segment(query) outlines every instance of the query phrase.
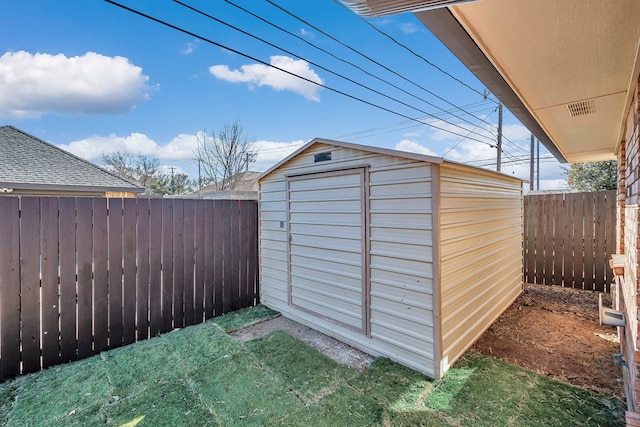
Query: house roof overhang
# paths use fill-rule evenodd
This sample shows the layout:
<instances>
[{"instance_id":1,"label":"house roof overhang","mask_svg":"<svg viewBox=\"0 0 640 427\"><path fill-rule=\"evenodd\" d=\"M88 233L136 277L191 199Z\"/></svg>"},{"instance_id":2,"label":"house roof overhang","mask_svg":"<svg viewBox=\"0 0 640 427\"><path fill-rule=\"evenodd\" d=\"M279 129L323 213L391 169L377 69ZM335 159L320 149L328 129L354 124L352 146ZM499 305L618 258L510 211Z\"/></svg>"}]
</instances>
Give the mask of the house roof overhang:
<instances>
[{"instance_id":1,"label":"house roof overhang","mask_svg":"<svg viewBox=\"0 0 640 427\"><path fill-rule=\"evenodd\" d=\"M560 161L576 162L612 159L621 141L625 140L625 124L640 72L640 0L591 0L479 0L445 8L422 10L427 2L406 0L408 10L414 11L415 16L461 60ZM394 0L396 11L400 6L401 0ZM368 3L376 0L362 0Z\"/></svg>"}]
</instances>

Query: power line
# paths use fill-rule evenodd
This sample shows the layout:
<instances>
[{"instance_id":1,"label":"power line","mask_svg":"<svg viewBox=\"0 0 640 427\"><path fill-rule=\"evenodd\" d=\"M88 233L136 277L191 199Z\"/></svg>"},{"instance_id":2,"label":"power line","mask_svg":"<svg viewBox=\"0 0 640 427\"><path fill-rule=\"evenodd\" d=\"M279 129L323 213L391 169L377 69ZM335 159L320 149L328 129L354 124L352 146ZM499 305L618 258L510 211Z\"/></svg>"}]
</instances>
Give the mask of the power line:
<instances>
[{"instance_id":1,"label":"power line","mask_svg":"<svg viewBox=\"0 0 640 427\"><path fill-rule=\"evenodd\" d=\"M353 132L333 137L331 139L339 139L343 138L358 139L367 137L367 134L375 134L388 133L421 126L423 124L417 124L413 121L406 120L404 121L396 122L381 126ZM483 102L471 104L465 107L477 106ZM487 110L486 107L474 112L479 113ZM445 111L436 115L445 115L449 113Z\"/></svg>"},{"instance_id":2,"label":"power line","mask_svg":"<svg viewBox=\"0 0 640 427\"><path fill-rule=\"evenodd\" d=\"M368 60L382 68L433 96L450 105L457 109L463 110L458 106L437 94L409 79L374 59L343 42L290 11L271 0L264 0L268 3L286 14L312 28L327 37L344 47ZM483 120L474 116L473 117L481 121ZM469 123L473 125L475 123Z\"/></svg>"},{"instance_id":3,"label":"power line","mask_svg":"<svg viewBox=\"0 0 640 427\"><path fill-rule=\"evenodd\" d=\"M439 110L444 111L444 109L417 95L404 89L393 83L368 71L356 64L350 61L340 57L330 51L319 46L292 32L268 20L245 8L229 0L224 0L225 2L268 25L273 27L324 53L343 63L352 66L365 74L378 80L422 102ZM483 120L460 107L456 106L454 107L479 120ZM473 125L475 124L452 113L453 116L469 124ZM322 33L325 34L323 31L318 29L312 25L307 23L308 25ZM179 1L173 0L179 3ZM326 37L332 37L328 35Z\"/></svg>"},{"instance_id":4,"label":"power line","mask_svg":"<svg viewBox=\"0 0 640 427\"><path fill-rule=\"evenodd\" d=\"M317 82L310 79L264 61L226 45L219 43L205 37L152 16L112 0L103 0L106 2L130 12L158 23L203 41L211 44L266 66L270 67L318 86L352 99L387 112L448 133L462 137L463 135L425 122L407 115L347 93L343 91ZM469 137L466 139L474 140L483 144L490 145L489 143L473 138Z\"/></svg>"},{"instance_id":5,"label":"power line","mask_svg":"<svg viewBox=\"0 0 640 427\"><path fill-rule=\"evenodd\" d=\"M357 16L365 23L374 30L380 34L388 38L393 42L406 50L429 65L445 75L476 93L484 97L486 95L479 91L448 72L432 62L412 49L400 42L392 36L385 32L380 29L374 25L368 20L357 14L354 14ZM333 0L341 6L346 9L346 6L338 0ZM497 103L494 99L490 101Z\"/></svg>"},{"instance_id":6,"label":"power line","mask_svg":"<svg viewBox=\"0 0 640 427\"><path fill-rule=\"evenodd\" d=\"M464 138L462 138L455 144L446 151L444 152L442 156L443 158L450 152L454 149L461 143L466 139ZM490 116L494 112L496 111L498 107L497 107L487 116ZM476 127L481 125L478 124Z\"/></svg>"},{"instance_id":7,"label":"power line","mask_svg":"<svg viewBox=\"0 0 640 427\"><path fill-rule=\"evenodd\" d=\"M189 5L179 0L172 0L176 3L216 22L270 46L297 58L305 61L314 66L367 90L412 109L432 118L437 118L434 114L430 113L384 93L354 80L342 74L329 69L315 62L294 53L280 46L274 44L262 38L252 34L240 28L228 23L205 12ZM446 123L466 131L467 129L462 126L443 119L439 119ZM486 137L486 135L476 132L470 132L481 137Z\"/></svg>"}]
</instances>

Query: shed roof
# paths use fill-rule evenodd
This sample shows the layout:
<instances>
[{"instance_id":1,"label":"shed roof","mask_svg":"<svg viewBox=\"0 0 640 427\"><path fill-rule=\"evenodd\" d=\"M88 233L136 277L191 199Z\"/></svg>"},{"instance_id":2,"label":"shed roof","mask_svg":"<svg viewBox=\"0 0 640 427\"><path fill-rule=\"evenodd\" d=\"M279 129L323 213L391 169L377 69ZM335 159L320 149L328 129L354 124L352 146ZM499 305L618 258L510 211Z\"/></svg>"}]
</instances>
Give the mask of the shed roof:
<instances>
[{"instance_id":1,"label":"shed roof","mask_svg":"<svg viewBox=\"0 0 640 427\"><path fill-rule=\"evenodd\" d=\"M19 189L99 191L130 192L143 192L144 189L94 164L65 151L45 141L12 126L6 125L0 127L0 187L5 187Z\"/></svg>"},{"instance_id":2,"label":"shed roof","mask_svg":"<svg viewBox=\"0 0 640 427\"><path fill-rule=\"evenodd\" d=\"M319 144L324 144L353 149L414 160L437 164L446 164L454 167L471 169L480 174L493 174L519 181L523 181L516 177L498 172L493 171L443 159L439 157L409 152L385 148L378 147L320 138L315 138L266 171L260 176L259 181L263 180L267 176L287 163L314 145Z\"/></svg>"}]
</instances>

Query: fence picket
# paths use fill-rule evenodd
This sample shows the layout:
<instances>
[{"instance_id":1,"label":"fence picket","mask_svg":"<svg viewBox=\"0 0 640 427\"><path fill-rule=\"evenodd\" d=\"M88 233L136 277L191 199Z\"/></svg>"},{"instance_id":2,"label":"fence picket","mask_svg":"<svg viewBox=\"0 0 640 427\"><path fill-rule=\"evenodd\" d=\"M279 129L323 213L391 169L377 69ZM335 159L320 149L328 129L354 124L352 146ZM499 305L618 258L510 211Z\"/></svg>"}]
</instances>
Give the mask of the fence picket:
<instances>
[{"instance_id":1,"label":"fence picket","mask_svg":"<svg viewBox=\"0 0 640 427\"><path fill-rule=\"evenodd\" d=\"M136 240L137 208L137 200L132 198L127 198L123 200L123 271L122 302L123 344L130 344L136 341L136 278L137 274L136 257L136 251L137 247Z\"/></svg>"},{"instance_id":2,"label":"fence picket","mask_svg":"<svg viewBox=\"0 0 640 427\"><path fill-rule=\"evenodd\" d=\"M174 200L169 199L167 200L162 200L162 295L162 320L161 331L162 333L171 331L173 327L173 311L172 307L173 301L173 204Z\"/></svg>"},{"instance_id":3,"label":"fence picket","mask_svg":"<svg viewBox=\"0 0 640 427\"><path fill-rule=\"evenodd\" d=\"M108 333L109 329L108 320L108 253L107 212L107 199L101 198L92 199L93 211L93 235L94 293L93 297L94 313L94 350L96 354L107 349L108 349Z\"/></svg>"},{"instance_id":4,"label":"fence picket","mask_svg":"<svg viewBox=\"0 0 640 427\"><path fill-rule=\"evenodd\" d=\"M205 271L205 237L206 229L204 209L205 203L195 203L195 218L194 239L195 250L194 259L195 265L194 288L194 323L200 323L206 320L205 313L205 293L204 289Z\"/></svg>"},{"instance_id":5,"label":"fence picket","mask_svg":"<svg viewBox=\"0 0 640 427\"><path fill-rule=\"evenodd\" d=\"M173 291L173 328L184 328L184 235L184 201L180 199L174 200L173 215L173 270L174 274Z\"/></svg>"},{"instance_id":6,"label":"fence picket","mask_svg":"<svg viewBox=\"0 0 640 427\"><path fill-rule=\"evenodd\" d=\"M204 208L204 219L205 223L204 234L204 300L205 318L209 318L213 317L215 312L214 299L215 277L215 261L214 242L215 242L214 235L215 228L214 213L214 204L213 200L205 200L202 204Z\"/></svg>"},{"instance_id":7,"label":"fence picket","mask_svg":"<svg viewBox=\"0 0 640 427\"><path fill-rule=\"evenodd\" d=\"M135 288L135 295L134 299L136 303L135 311L136 315L136 340L142 340L149 337L149 296L150 274L150 224L149 199L139 199L137 202L137 249L135 254L136 258L137 270Z\"/></svg>"},{"instance_id":8,"label":"fence picket","mask_svg":"<svg viewBox=\"0 0 640 427\"><path fill-rule=\"evenodd\" d=\"M226 217L224 209L228 204L221 200L215 200L213 208L214 216L214 227L213 252L214 278L213 282L215 287L214 290L214 316L219 316L225 312L223 299L224 273L223 253L225 245L225 239L231 237L225 232L229 230L229 226L225 227L223 225Z\"/></svg>"},{"instance_id":9,"label":"fence picket","mask_svg":"<svg viewBox=\"0 0 640 427\"><path fill-rule=\"evenodd\" d=\"M149 333L150 337L158 336L162 329L162 278L161 274L162 264L162 229L163 211L162 200L156 199L151 199L148 206L149 212L149 281L147 285L148 289L149 307Z\"/></svg>"},{"instance_id":10,"label":"fence picket","mask_svg":"<svg viewBox=\"0 0 640 427\"><path fill-rule=\"evenodd\" d=\"M77 359L76 322L76 303L77 293L76 270L76 199L71 197L61 197L59 201L59 248L60 270L60 339L61 363Z\"/></svg>"},{"instance_id":11,"label":"fence picket","mask_svg":"<svg viewBox=\"0 0 640 427\"><path fill-rule=\"evenodd\" d=\"M108 248L109 252L108 290L109 312L109 348L115 348L121 346L123 337L123 310L122 291L123 279L122 275L123 269L122 260L123 218L122 199L111 198L108 204Z\"/></svg>"},{"instance_id":12,"label":"fence picket","mask_svg":"<svg viewBox=\"0 0 640 427\"><path fill-rule=\"evenodd\" d=\"M42 267L42 302L41 306L42 314L42 362L44 368L60 363L59 332L59 307L58 260L58 199L53 197L41 198L41 241Z\"/></svg>"},{"instance_id":13,"label":"fence picket","mask_svg":"<svg viewBox=\"0 0 640 427\"><path fill-rule=\"evenodd\" d=\"M78 358L83 358L87 357L93 353L93 322L92 318L93 304L92 257L93 246L92 231L92 208L91 199L83 198L77 198L77 272L78 276L77 283L77 316Z\"/></svg>"},{"instance_id":14,"label":"fence picket","mask_svg":"<svg viewBox=\"0 0 640 427\"><path fill-rule=\"evenodd\" d=\"M0 375L2 379L11 377L20 373L20 270L19 262L20 254L14 249L19 247L20 215L19 208L20 198L8 196L0 198L0 218L3 218L3 227L0 227L0 274L4 275L0 283Z\"/></svg>"},{"instance_id":15,"label":"fence picket","mask_svg":"<svg viewBox=\"0 0 640 427\"><path fill-rule=\"evenodd\" d=\"M562 285L563 275L563 265L564 243L565 239L563 235L564 224L565 218L563 214L563 203L564 199L562 194L555 194L553 200L554 231L553 254L553 276L552 283L558 285Z\"/></svg>"},{"instance_id":16,"label":"fence picket","mask_svg":"<svg viewBox=\"0 0 640 427\"><path fill-rule=\"evenodd\" d=\"M597 231L603 229L604 231L606 212L606 192L597 192L595 196L595 245L594 252L595 260L600 260L607 259L605 247L606 243L606 236L599 237ZM605 275L606 264L599 262L594 262L594 284L605 282L606 285L606 273Z\"/></svg>"},{"instance_id":17,"label":"fence picket","mask_svg":"<svg viewBox=\"0 0 640 427\"><path fill-rule=\"evenodd\" d=\"M184 315L184 326L188 326L194 324L194 295L195 291L194 286L195 248L194 244L195 240L195 200L184 200L184 218L183 222L184 226L184 235L183 239L184 245L184 267L183 272L184 284L183 293Z\"/></svg>"},{"instance_id":18,"label":"fence picket","mask_svg":"<svg viewBox=\"0 0 640 427\"><path fill-rule=\"evenodd\" d=\"M20 294L22 353L22 368L25 373L34 372L40 369L40 309L39 305L40 283L40 268L39 237L40 215L40 199L22 199L21 208L20 248L21 252L20 261L20 281L22 285Z\"/></svg>"}]
</instances>

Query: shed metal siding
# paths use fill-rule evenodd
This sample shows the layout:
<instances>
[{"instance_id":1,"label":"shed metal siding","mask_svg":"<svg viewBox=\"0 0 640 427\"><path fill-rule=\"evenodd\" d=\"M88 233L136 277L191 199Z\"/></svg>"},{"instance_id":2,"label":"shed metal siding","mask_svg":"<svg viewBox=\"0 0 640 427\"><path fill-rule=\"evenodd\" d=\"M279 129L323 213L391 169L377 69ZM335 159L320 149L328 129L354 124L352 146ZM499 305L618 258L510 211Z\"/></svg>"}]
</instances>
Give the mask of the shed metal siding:
<instances>
[{"instance_id":1,"label":"shed metal siding","mask_svg":"<svg viewBox=\"0 0 640 427\"><path fill-rule=\"evenodd\" d=\"M260 246L261 256L261 295L264 303L288 316L341 339L374 355L383 355L434 377L433 278L431 175L431 164L423 161L318 142L273 170L261 180L260 204L261 214ZM368 255L368 287L369 333L358 332L330 320L330 316L319 317L289 304L287 273L281 270L283 263L290 263L287 252L287 234L281 223L287 221L287 176L361 167L368 167L368 226L366 243ZM315 236L305 250L305 256L335 270L342 268L346 261L327 264L319 258L322 245L322 236ZM351 214L343 211L332 213L332 219L339 223L352 221ZM314 154L331 151L331 161L314 162ZM304 280L294 275L291 279L304 286ZM300 193L296 197L314 197ZM339 298L334 298L334 304L340 304ZM337 278L326 276L326 280L331 281ZM298 256L294 250L291 256Z\"/></svg>"},{"instance_id":2,"label":"shed metal siding","mask_svg":"<svg viewBox=\"0 0 640 427\"><path fill-rule=\"evenodd\" d=\"M289 301L295 307L359 330L366 331L365 284L366 251L363 236L365 226L364 167L288 178L289 238L290 271L289 276Z\"/></svg>"},{"instance_id":3,"label":"shed metal siding","mask_svg":"<svg viewBox=\"0 0 640 427\"><path fill-rule=\"evenodd\" d=\"M442 367L443 372L458 359L515 299L522 291L522 232L522 184L520 180L497 174L468 167L443 163L440 167L440 229L441 284L440 290L442 345Z\"/></svg>"}]
</instances>

